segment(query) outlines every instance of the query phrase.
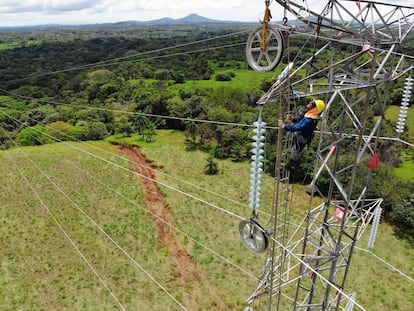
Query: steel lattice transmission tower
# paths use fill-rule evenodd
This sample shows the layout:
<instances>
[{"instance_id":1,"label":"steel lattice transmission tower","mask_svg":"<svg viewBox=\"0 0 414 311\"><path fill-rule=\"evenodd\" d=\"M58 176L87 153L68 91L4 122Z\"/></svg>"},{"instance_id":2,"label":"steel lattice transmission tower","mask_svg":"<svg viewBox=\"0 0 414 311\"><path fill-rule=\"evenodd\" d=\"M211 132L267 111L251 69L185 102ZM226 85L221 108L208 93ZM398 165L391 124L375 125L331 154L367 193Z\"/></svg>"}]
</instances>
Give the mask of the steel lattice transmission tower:
<instances>
[{"instance_id":1,"label":"steel lattice transmission tower","mask_svg":"<svg viewBox=\"0 0 414 311\"><path fill-rule=\"evenodd\" d=\"M249 63L255 70L268 71L278 64L286 47L286 36L301 35L312 40L314 51L311 57L299 64L293 61L269 90L258 102L260 107L270 102L280 105L281 111L287 111L292 100L299 101L309 97L323 99L328 106L322 117L314 176L310 189L312 195L308 212L301 225L287 228L286 211L289 207L284 190L288 186L289 172L283 168L283 154L277 155L275 196L272 217L272 224L268 259L265 264L257 287L248 299L249 309L260 310L366 310L355 301L355 294L347 294L345 286L355 245L380 210L382 198L368 199L370 177L377 160L378 139L387 103L390 83L413 69L413 56L406 56L401 48L403 42L414 25L414 8L405 6L367 1L349 1L337 0L325 1L326 5L321 12L314 11L299 0L274 0L295 19L302 22L291 25L286 17L282 25L272 24L268 19L249 36L246 52ZM329 191L322 204L315 207L313 196L317 190L318 180L322 175L329 178ZM279 130L278 142L283 141L287 134ZM372 118L373 110L378 117Z\"/></svg>"}]
</instances>

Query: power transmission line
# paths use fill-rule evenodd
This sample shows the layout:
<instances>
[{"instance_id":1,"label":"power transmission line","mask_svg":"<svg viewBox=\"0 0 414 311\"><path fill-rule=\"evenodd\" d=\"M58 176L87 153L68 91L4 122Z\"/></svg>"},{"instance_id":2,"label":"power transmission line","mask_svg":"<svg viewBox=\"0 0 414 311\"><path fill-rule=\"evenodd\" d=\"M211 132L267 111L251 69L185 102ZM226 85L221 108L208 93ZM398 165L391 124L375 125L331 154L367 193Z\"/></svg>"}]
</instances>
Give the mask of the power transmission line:
<instances>
[{"instance_id":1,"label":"power transmission line","mask_svg":"<svg viewBox=\"0 0 414 311\"><path fill-rule=\"evenodd\" d=\"M163 172L159 172L160 174L165 176L176 180L183 183L199 189L203 191L211 194L218 197L222 198L231 202L239 205L243 207L248 207L247 204L238 201L218 193L209 190L183 180ZM65 133L58 131L54 128L53 130L58 132L75 141L81 142L80 140L72 136L68 135ZM95 146L89 144L91 146L104 152L109 153L108 151L102 149ZM49 137L57 141L62 141L52 136ZM261 211L258 212L265 214L269 216L270 215L265 212ZM16 123L17 122L21 123L18 119L14 119ZM40 123L39 123L46 127L48 127L46 124ZM242 217L240 216L236 216L240 219L242 219ZM122 158L121 156L115 155L117 157ZM87 144L89 143L84 142L82 143ZM6 113L9 117L12 117ZM148 168L152 170L152 168L148 167ZM156 182L158 181L152 180L150 180ZM46 134L44 134L48 136L50 135ZM246 126L250 126L248 125L246 124ZM8 107L12 108L11 106ZM134 160L133 163L135 163Z\"/></svg>"},{"instance_id":2,"label":"power transmission line","mask_svg":"<svg viewBox=\"0 0 414 311\"><path fill-rule=\"evenodd\" d=\"M245 274L251 278L258 280L254 275L232 261L226 258L206 245L195 239L189 235L163 219L141 206L137 205L135 201L128 198L118 191L110 187L92 175L81 169L82 172L86 173L96 181L97 181L101 184L125 199L131 203L135 204L138 207L166 224L171 228L182 234L197 244L204 248L209 252L213 254L228 264L229 264ZM120 247L97 223L78 205L55 183L53 181L50 176L43 172L39 167L35 165L33 161L26 155L29 159L37 168L69 201L97 227L100 231L118 247ZM14 119L14 122L19 122L18 120ZM120 250L125 252L121 247ZM49 135L50 138L54 136ZM54 150L53 153L57 154ZM22 122L21 125L25 125ZM59 140L56 137L55 140ZM100 157L94 157L100 159Z\"/></svg>"},{"instance_id":3,"label":"power transmission line","mask_svg":"<svg viewBox=\"0 0 414 311\"><path fill-rule=\"evenodd\" d=\"M184 232L173 225L160 218L144 208L140 206L137 206L140 208L151 214L153 216L157 218L161 221L162 221L173 229L187 237L207 250L220 258L230 264L237 268L241 271L253 278L257 279L256 277L231 261L222 256L207 246L196 240ZM125 199L132 203L134 203L134 201L127 198L115 190L111 189L113 191L114 191ZM397 268L393 267L394 270L399 271L400 274L407 277L406 275L399 270ZM58 141L60 140L50 135L48 136L54 139L54 140ZM386 263L384 260L377 256L376 256L378 259L385 263ZM96 148L102 151L106 151L100 148ZM74 147L74 146L70 144L66 144L72 147ZM102 160L101 156L96 158ZM21 122L15 119L14 118L15 122ZM156 182L155 180L151 179L150 178L151 181ZM412 282L412 279L408 277L408 280L409 278ZM139 173L138 175L142 177ZM99 181L99 182L103 184L103 183ZM104 186L108 187L107 185ZM387 265L391 266L390 264ZM345 293L344 296L346 297ZM64 143L66 142L61 142Z\"/></svg>"},{"instance_id":4,"label":"power transmission line","mask_svg":"<svg viewBox=\"0 0 414 311\"><path fill-rule=\"evenodd\" d=\"M333 287L335 287L334 285ZM314 272L315 272L315 271L314 270ZM345 296L346 296L346 295L345 294ZM365 310L365 309L364 308L364 310Z\"/></svg>"},{"instance_id":5,"label":"power transmission line","mask_svg":"<svg viewBox=\"0 0 414 311\"><path fill-rule=\"evenodd\" d=\"M219 197L241 206L248 207L248 205L241 202L228 197L224 195L207 189L200 186L181 179L173 176L161 171L157 171L160 174L167 177L201 190ZM224 125L224 122L216 122L212 121L200 120L201 122L205 121L210 123L214 123ZM75 141L82 142L82 141L72 136L66 135L66 136ZM137 114L142 115L154 117L158 117L157 115L147 114ZM107 153L109 152L99 147L93 146L95 148ZM152 167L147 165L145 167L151 170L155 171ZM228 125L237 125L234 123L225 123ZM125 159L118 155L113 155L118 158ZM194 119L189 119L179 118L185 120L196 120ZM138 164L135 161L131 160L133 164ZM122 112L115 110L109 110L115 112ZM241 125L250 126L246 124L239 124ZM13 108L12 106L8 106L9 108ZM88 144L87 142L83 142L84 144ZM143 166L145 165L140 164L138 165ZM58 104L57 102L53 104ZM45 126L45 124L41 124Z\"/></svg>"},{"instance_id":6,"label":"power transmission line","mask_svg":"<svg viewBox=\"0 0 414 311\"><path fill-rule=\"evenodd\" d=\"M367 250L356 246L356 250L357 249L366 253L367 253L375 258L386 265L392 270L395 271L401 276L407 279L411 282L414 282L414 278L401 271L401 270L396 267L380 257L372 252L371 250Z\"/></svg>"},{"instance_id":7,"label":"power transmission line","mask_svg":"<svg viewBox=\"0 0 414 311\"><path fill-rule=\"evenodd\" d=\"M157 53L179 48L216 40L246 33L247 33L251 30L243 30L238 32L226 34L220 36L194 41L173 46L166 47L147 51L126 56L115 58L108 60L92 63L87 64L48 72L40 74L29 75L23 78L18 79L10 80L10 82L14 82L24 80L52 75L60 73L80 70L112 65L116 64L120 64L119 61L123 61L122 63L129 62L136 62L159 58L162 58L201 52L217 49L232 47L240 45L245 45L245 42L201 49L187 52L181 52L170 54L145 58L141 58L137 60L124 61L135 57L140 56Z\"/></svg>"},{"instance_id":8,"label":"power transmission line","mask_svg":"<svg viewBox=\"0 0 414 311\"><path fill-rule=\"evenodd\" d=\"M68 162L82 172L86 174L93 179L103 186L112 191L130 203L134 204L136 206L160 221L167 225L171 228L190 239L194 242L207 250L231 265L243 272L247 275L253 278L258 279L254 275L248 272L230 260L224 257L213 250L199 241L195 239L188 234L178 228L164 219L150 211L144 207L138 204L133 200L127 197L118 191L112 188L85 170L81 168L69 160L65 159ZM112 155L117 156L101 148L99 148L90 144L87 144L88 146L93 147L100 151L111 154ZM57 155L60 155L52 148L48 148ZM40 143L40 141L36 137L32 137L36 140ZM54 141L55 140L58 141L60 140L54 137ZM120 159L125 159L119 156L118 156ZM48 137L53 137L51 135ZM214 192L211 193L214 194Z\"/></svg>"},{"instance_id":9,"label":"power transmission line","mask_svg":"<svg viewBox=\"0 0 414 311\"><path fill-rule=\"evenodd\" d=\"M210 206L225 213L234 217L238 219L244 219L243 217L225 209L215 204L208 202L205 200L189 193L173 187L165 183L156 180L147 176L143 175L123 166L103 158L96 155L90 152L66 142L56 138L46 133L42 132L35 128L33 129L46 136L70 146L75 149L94 157L114 166L122 169L131 173L139 176L152 182L157 183L169 189L177 192L195 200ZM74 140L78 140L77 139L67 134L52 128L52 130L57 132L65 136ZM21 124L23 124L22 122L14 118L10 115L5 112L2 112L5 114L11 119ZM39 122L47 128L48 126Z\"/></svg>"},{"instance_id":10,"label":"power transmission line","mask_svg":"<svg viewBox=\"0 0 414 311\"><path fill-rule=\"evenodd\" d=\"M41 205L47 212L64 235L68 240L72 246L84 261L91 270L96 276L101 283L109 293L122 310L126 310L126 309L103 279L95 268L86 257L79 248L57 219L53 213L41 198L28 179L20 167L12 157L7 153L8 158L13 164L27 185L31 190L34 195L40 203ZM0 142L1 146L3 144ZM29 157L27 158L31 161Z\"/></svg>"},{"instance_id":11,"label":"power transmission line","mask_svg":"<svg viewBox=\"0 0 414 311\"><path fill-rule=\"evenodd\" d=\"M250 277L256 279L257 277L244 269L232 261L226 258L215 251L198 240L194 238L187 233L183 231L173 224L169 222L142 206L136 203L136 201L129 198L120 192L104 183L104 182L75 164L71 161L67 159L64 160L72 164L71 165L87 175L95 181L110 190L130 203L135 205L140 209L149 214L153 217L167 225L172 229L186 237L191 240L195 243L208 251L227 263L233 266ZM59 156L61 156L57 152L52 149L54 148L49 148L52 152Z\"/></svg>"},{"instance_id":12,"label":"power transmission line","mask_svg":"<svg viewBox=\"0 0 414 311\"><path fill-rule=\"evenodd\" d=\"M109 240L129 259L150 279L184 310L187 310L172 294L145 269L117 242L92 218L75 202L71 199L69 195L58 185L52 180L50 176L43 171L30 157L25 154L26 157L39 172L48 179L49 182L74 206ZM56 219L52 212L47 207L36 192L30 184L30 187L34 192L36 196L42 204L47 210L54 220ZM56 221L59 227L68 238L75 247L75 244L72 240L63 229L57 220ZM21 172L24 179L27 180L27 179L23 172ZM82 257L86 259L86 257L79 251ZM23 153L25 151L19 151ZM77 251L79 249L76 247Z\"/></svg>"},{"instance_id":13,"label":"power transmission line","mask_svg":"<svg viewBox=\"0 0 414 311\"><path fill-rule=\"evenodd\" d=\"M120 110L98 107L94 107L81 105L71 104L67 104L55 101L37 99L29 96L22 95L12 92L0 88L0 91L11 96L21 98L28 100L46 103L48 104L64 106L77 108L88 109L118 113L133 115L138 115L148 117L164 119L168 120L191 121L202 123L207 123L211 124L244 127L252 128L255 127L251 124L240 123L219 121L200 119L177 117L137 112L124 111ZM378 137L379 140L392 141L404 144L410 147L414 147L414 144L404 140L399 137L393 137L382 136ZM276 130L279 128L275 126L267 126L266 124L265 129L271 129ZM323 132L315 130L315 133L330 134L339 134L337 133L327 132ZM357 137L358 135L347 134L343 136L352 137ZM364 136L362 137L366 138L369 136Z\"/></svg>"},{"instance_id":14,"label":"power transmission line","mask_svg":"<svg viewBox=\"0 0 414 311\"><path fill-rule=\"evenodd\" d=\"M139 175L140 177L162 185L177 192L197 200L209 206L212 206L221 211L222 211L239 219L243 219L243 217L236 214L218 206L212 203L208 202L203 199L198 198L191 194L180 190L166 184L145 176L111 161L107 160L88 151L61 140L46 133L42 133L45 135L57 141L69 146L73 149L80 151L99 160L104 161L114 166L115 167L120 168L136 175ZM230 264L251 277L256 278L256 277L228 259L222 256L215 251L198 241L193 238L181 230L169 223L147 210L142 207L137 205L137 206L166 224L178 232L186 236L195 242L226 262ZM23 123L16 119L6 113L11 119L23 125ZM89 145L101 151L108 152L104 150L96 147L89 144ZM131 203L135 202L129 199L128 199ZM35 127L34 130L39 131ZM120 193L112 189L118 194ZM126 199L121 193L120 195ZM109 154L113 155L112 153Z\"/></svg>"}]
</instances>

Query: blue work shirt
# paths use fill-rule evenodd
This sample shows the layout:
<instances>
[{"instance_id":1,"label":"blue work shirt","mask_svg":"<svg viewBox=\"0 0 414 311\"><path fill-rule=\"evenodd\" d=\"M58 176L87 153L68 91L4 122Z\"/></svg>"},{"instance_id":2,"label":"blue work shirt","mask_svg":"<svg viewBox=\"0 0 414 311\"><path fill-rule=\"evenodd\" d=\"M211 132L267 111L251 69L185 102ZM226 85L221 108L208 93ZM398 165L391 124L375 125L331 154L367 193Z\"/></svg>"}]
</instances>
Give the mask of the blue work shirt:
<instances>
[{"instance_id":1,"label":"blue work shirt","mask_svg":"<svg viewBox=\"0 0 414 311\"><path fill-rule=\"evenodd\" d=\"M302 135L306 138L311 138L316 127L317 121L317 120L311 118L305 117L299 121L299 122L294 125L285 125L284 129L287 131L294 132L301 132Z\"/></svg>"}]
</instances>

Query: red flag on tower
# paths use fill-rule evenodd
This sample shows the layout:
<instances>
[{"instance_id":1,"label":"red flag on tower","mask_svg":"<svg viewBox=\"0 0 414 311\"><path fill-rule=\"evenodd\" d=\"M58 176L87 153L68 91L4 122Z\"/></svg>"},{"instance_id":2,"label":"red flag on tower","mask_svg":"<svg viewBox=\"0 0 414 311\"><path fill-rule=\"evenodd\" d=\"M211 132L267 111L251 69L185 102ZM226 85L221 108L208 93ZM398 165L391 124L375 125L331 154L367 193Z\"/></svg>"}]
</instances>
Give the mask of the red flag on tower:
<instances>
[{"instance_id":1,"label":"red flag on tower","mask_svg":"<svg viewBox=\"0 0 414 311\"><path fill-rule=\"evenodd\" d=\"M377 153L374 153L370 161L369 165L369 169L372 170L373 170L378 166L379 162L378 156Z\"/></svg>"}]
</instances>

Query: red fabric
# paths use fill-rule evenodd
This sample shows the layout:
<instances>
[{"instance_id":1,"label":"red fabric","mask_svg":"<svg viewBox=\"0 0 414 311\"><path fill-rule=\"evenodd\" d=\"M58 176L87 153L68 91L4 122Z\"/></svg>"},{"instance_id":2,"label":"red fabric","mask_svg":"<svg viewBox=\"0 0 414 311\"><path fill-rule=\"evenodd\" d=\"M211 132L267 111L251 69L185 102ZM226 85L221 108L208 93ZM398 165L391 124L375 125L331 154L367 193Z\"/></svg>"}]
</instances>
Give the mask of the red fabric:
<instances>
[{"instance_id":1,"label":"red fabric","mask_svg":"<svg viewBox=\"0 0 414 311\"><path fill-rule=\"evenodd\" d=\"M379 162L378 156L377 153L374 153L370 161L369 165L369 169L372 170L373 170L378 166Z\"/></svg>"},{"instance_id":2,"label":"red fabric","mask_svg":"<svg viewBox=\"0 0 414 311\"><path fill-rule=\"evenodd\" d=\"M332 152L333 155L336 155L336 146L335 145L331 145L330 147L329 145L329 148Z\"/></svg>"},{"instance_id":3,"label":"red fabric","mask_svg":"<svg viewBox=\"0 0 414 311\"><path fill-rule=\"evenodd\" d=\"M346 215L346 213L343 207L338 207L335 209L334 216L333 214L334 219L338 221L342 221Z\"/></svg>"}]
</instances>

